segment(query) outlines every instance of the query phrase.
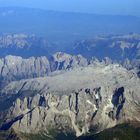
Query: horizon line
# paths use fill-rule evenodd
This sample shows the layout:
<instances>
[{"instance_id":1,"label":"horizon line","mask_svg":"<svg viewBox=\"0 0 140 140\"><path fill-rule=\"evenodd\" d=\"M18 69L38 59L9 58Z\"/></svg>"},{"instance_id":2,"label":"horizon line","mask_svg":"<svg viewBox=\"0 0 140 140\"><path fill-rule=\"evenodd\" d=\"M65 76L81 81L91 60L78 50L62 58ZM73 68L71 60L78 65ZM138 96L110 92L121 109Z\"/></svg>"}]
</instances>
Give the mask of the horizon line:
<instances>
[{"instance_id":1,"label":"horizon line","mask_svg":"<svg viewBox=\"0 0 140 140\"><path fill-rule=\"evenodd\" d=\"M20 8L31 9L44 11L48 12L47 11L51 12L55 12L68 13L83 14L95 15L106 16L128 16L140 18L140 15L135 15L131 14L133 15L129 14L111 14L107 13L109 14L105 13L106 14L91 12L87 12L73 11L58 10L51 9L41 8L35 7L31 7L25 6L27 7L23 6L0 6L0 10L2 8Z\"/></svg>"}]
</instances>

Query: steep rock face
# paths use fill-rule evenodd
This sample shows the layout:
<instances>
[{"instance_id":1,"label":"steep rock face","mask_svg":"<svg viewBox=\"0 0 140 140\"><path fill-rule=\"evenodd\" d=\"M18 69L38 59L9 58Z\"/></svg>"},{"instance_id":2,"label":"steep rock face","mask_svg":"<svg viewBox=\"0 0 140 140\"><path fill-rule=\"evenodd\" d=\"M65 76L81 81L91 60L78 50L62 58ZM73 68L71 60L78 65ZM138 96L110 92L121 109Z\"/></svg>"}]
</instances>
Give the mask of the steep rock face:
<instances>
[{"instance_id":1,"label":"steep rock face","mask_svg":"<svg viewBox=\"0 0 140 140\"><path fill-rule=\"evenodd\" d=\"M87 60L85 59L89 58L96 57L96 59L101 60L100 61L104 59L104 62L108 64L117 62L129 69L136 68L137 73L139 74L140 68L140 35L136 34L122 35L116 35L106 36L100 37L102 36L94 37L93 39L78 41L76 43L73 47L68 47L66 44L67 48L67 49L62 48L50 43L47 39L35 36L36 35L18 34L2 34L4 35L0 35L0 57L7 57L8 59L7 55L12 55L19 56L30 59L29 57L39 57L46 56L49 61L51 66L50 67L51 71L69 69L78 65L83 66L84 64L84 66L93 61ZM33 70L33 73L30 74L30 76L26 76L23 78L29 78L33 77L32 75L37 78L39 74ZM69 55L65 53L61 53L61 52L56 53L58 51L66 51L70 53L70 54L74 54L76 56ZM1 62L1 59L0 61L0 69L2 66L2 69L5 62ZM37 58L40 62L38 63L42 63L40 59L42 58ZM9 58L12 60L17 59L15 58ZM24 67L30 67L28 65ZM35 62L29 62L32 63L37 63ZM18 60L20 58L18 57L17 57ZM17 63L15 62L10 62L13 63ZM55 53L52 57L53 53ZM84 56L85 58L81 57ZM10 77L12 76L7 75ZM47 67L46 64L45 67ZM30 60L33 61L35 60Z\"/></svg>"},{"instance_id":2,"label":"steep rock face","mask_svg":"<svg viewBox=\"0 0 140 140\"><path fill-rule=\"evenodd\" d=\"M66 70L77 67L87 66L88 64L88 60L80 55L75 55L75 56L73 55L72 57L72 55L61 52L58 52L56 53L52 56L50 60L51 66L52 71L62 70Z\"/></svg>"},{"instance_id":3,"label":"steep rock face","mask_svg":"<svg viewBox=\"0 0 140 140\"><path fill-rule=\"evenodd\" d=\"M38 77L46 75L50 72L50 65L48 60L47 57L37 57L39 58L32 57L28 59L23 59L22 57L14 56L7 56L4 58L0 59L0 76L1 80L7 80L9 81L21 79L30 78Z\"/></svg>"},{"instance_id":4,"label":"steep rock face","mask_svg":"<svg viewBox=\"0 0 140 140\"><path fill-rule=\"evenodd\" d=\"M13 82L6 86L1 92L1 104L5 103L4 104L4 109L0 104L0 108L1 118L6 121L2 123L1 130L6 130L12 127L17 133L37 133L41 131L49 132L50 129L56 129L64 131L73 132L78 136L94 130L96 132L112 127L120 123L132 120L136 120L139 121L140 109L140 94L139 96L140 89L139 87L140 81L136 74L123 68L118 65L111 65L105 66L99 63L96 67L92 65L85 68L77 68L55 76L27 80L23 80L18 82Z\"/></svg>"},{"instance_id":5,"label":"steep rock face","mask_svg":"<svg viewBox=\"0 0 140 140\"><path fill-rule=\"evenodd\" d=\"M27 59L17 56L10 56L10 55L0 59L0 78L1 82L6 81L6 82L16 80L31 78L39 77L43 76L48 75L55 71L66 70L72 69L76 67L81 67L86 66L88 65L88 61L83 57L80 55L74 56L64 53L61 52L57 53L52 56L51 55L51 59L48 59L48 58L44 56L40 57L31 57Z\"/></svg>"}]
</instances>

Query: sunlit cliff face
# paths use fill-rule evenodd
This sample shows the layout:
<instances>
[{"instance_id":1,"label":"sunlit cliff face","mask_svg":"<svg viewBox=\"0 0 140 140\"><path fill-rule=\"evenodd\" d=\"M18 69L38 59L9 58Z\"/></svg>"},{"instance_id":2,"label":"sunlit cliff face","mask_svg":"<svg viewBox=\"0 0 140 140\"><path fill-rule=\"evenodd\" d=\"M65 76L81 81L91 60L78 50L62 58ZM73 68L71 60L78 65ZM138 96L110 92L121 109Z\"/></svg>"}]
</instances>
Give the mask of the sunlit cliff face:
<instances>
[{"instance_id":1,"label":"sunlit cliff face","mask_svg":"<svg viewBox=\"0 0 140 140\"><path fill-rule=\"evenodd\" d=\"M88 140L92 139L109 140L139 140L140 120L140 27L140 0L119 0L115 1L109 0L70 0L72 1L61 0L0 0L0 139L5 140L39 140L43 139L52 140Z\"/></svg>"}]
</instances>

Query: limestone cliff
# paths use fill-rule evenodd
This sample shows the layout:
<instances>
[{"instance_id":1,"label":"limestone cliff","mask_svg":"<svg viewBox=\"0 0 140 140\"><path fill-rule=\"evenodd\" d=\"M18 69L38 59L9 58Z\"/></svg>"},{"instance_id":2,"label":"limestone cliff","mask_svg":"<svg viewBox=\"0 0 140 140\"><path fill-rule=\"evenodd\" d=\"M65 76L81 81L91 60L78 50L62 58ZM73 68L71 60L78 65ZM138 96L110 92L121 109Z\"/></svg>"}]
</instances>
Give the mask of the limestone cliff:
<instances>
[{"instance_id":1,"label":"limestone cliff","mask_svg":"<svg viewBox=\"0 0 140 140\"><path fill-rule=\"evenodd\" d=\"M32 79L23 80L16 82L12 82L0 91L1 95L0 109L1 117L4 121L1 126L1 130L6 130L12 128L19 134L22 133L37 133L41 131L49 132L50 129L56 129L67 132L72 132L79 136L89 132L89 131L93 130L96 132L115 126L117 124L129 121L134 120L140 121L139 117L140 115L140 86L140 81L136 74L132 71L128 71L124 68L118 65L111 65L105 66L100 63L96 65L90 65L84 68L74 68L74 69L55 76Z\"/></svg>"}]
</instances>

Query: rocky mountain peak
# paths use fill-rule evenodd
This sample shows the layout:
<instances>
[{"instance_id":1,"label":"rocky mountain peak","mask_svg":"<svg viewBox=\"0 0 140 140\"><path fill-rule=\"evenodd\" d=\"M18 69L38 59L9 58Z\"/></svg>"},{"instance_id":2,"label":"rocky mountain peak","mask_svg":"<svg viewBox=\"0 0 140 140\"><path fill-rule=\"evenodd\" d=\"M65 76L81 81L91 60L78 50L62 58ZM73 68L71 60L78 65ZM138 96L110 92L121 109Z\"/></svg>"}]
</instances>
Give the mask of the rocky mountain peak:
<instances>
[{"instance_id":1,"label":"rocky mountain peak","mask_svg":"<svg viewBox=\"0 0 140 140\"><path fill-rule=\"evenodd\" d=\"M35 134L41 131L48 131L47 128L54 129L52 128L59 129L65 131L67 127L69 132L73 132L78 136L82 135L92 130L96 125L97 129L96 132L112 127L122 122L136 119L135 120L139 121L139 108L140 98L139 94L140 88L139 89L140 79L133 72L127 70L121 66L112 64L106 66L102 64L98 65L99 66L92 65L82 68L83 67L76 68L54 76L50 76L39 78L30 79L12 82L6 86L0 91L1 95L2 102L5 108L1 106L0 110L2 109L4 115L6 112L6 120L1 127L1 130L6 129L12 128L18 133L30 133L34 132ZM10 119L11 115L13 119Z\"/></svg>"}]
</instances>

